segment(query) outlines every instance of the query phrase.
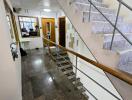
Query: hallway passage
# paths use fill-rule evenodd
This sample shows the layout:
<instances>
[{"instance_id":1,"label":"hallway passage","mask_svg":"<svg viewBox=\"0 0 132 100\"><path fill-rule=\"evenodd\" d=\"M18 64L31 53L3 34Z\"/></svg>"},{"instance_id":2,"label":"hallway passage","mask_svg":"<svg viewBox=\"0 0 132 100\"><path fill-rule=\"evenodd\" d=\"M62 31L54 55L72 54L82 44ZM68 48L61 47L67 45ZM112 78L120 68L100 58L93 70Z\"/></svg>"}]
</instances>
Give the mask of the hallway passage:
<instances>
[{"instance_id":1,"label":"hallway passage","mask_svg":"<svg viewBox=\"0 0 132 100\"><path fill-rule=\"evenodd\" d=\"M76 90L72 84L61 72L57 70L57 68L55 64L45 52L43 49L38 49L40 50L31 50L28 52L28 56L23 57L22 60L22 76L23 96L23 100L86 100L80 95L79 91Z\"/></svg>"}]
</instances>

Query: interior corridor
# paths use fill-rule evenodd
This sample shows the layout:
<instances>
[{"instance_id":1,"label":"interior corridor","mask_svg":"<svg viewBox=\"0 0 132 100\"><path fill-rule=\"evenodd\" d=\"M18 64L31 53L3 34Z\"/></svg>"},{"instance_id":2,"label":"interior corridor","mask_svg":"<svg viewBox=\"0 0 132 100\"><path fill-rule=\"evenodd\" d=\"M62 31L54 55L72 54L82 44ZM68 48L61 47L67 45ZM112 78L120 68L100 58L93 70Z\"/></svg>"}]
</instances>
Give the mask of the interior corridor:
<instances>
[{"instance_id":1,"label":"interior corridor","mask_svg":"<svg viewBox=\"0 0 132 100\"><path fill-rule=\"evenodd\" d=\"M22 58L22 74L23 96L23 100L86 100L78 93L80 92L76 90L72 84L62 73L58 71L56 66L54 63L45 52L43 49L38 49L40 50L34 50L28 51L28 56Z\"/></svg>"}]
</instances>

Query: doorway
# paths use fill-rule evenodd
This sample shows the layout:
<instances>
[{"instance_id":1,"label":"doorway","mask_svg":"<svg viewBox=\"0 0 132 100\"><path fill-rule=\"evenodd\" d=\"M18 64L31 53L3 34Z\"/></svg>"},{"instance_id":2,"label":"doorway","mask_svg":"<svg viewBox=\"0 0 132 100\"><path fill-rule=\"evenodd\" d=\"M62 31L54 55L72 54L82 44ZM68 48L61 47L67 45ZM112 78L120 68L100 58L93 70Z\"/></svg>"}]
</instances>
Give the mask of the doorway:
<instances>
[{"instance_id":1,"label":"doorway","mask_svg":"<svg viewBox=\"0 0 132 100\"><path fill-rule=\"evenodd\" d=\"M53 18L42 18L42 24L43 36L51 41L55 42L55 19ZM50 44L50 46L53 46L53 44ZM46 43L45 40L44 43Z\"/></svg>"},{"instance_id":2,"label":"doorway","mask_svg":"<svg viewBox=\"0 0 132 100\"><path fill-rule=\"evenodd\" d=\"M64 17L59 17L59 45L63 46L64 48L66 45L66 18Z\"/></svg>"}]
</instances>

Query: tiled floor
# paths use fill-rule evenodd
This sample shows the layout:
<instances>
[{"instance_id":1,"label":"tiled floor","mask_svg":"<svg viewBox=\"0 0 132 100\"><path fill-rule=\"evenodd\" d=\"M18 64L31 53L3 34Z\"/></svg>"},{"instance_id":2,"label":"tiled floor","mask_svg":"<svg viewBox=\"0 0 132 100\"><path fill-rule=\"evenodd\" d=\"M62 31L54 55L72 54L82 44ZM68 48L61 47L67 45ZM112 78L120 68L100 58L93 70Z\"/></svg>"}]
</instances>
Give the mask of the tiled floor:
<instances>
[{"instance_id":1,"label":"tiled floor","mask_svg":"<svg viewBox=\"0 0 132 100\"><path fill-rule=\"evenodd\" d=\"M45 50L42 49L38 50L31 50L28 54L28 56L22 58L22 77L23 95L23 100L86 100L84 99L83 99L82 95L80 95L79 91L77 91L67 78L60 72L58 71L56 66L55 64L44 51Z\"/></svg>"}]
</instances>

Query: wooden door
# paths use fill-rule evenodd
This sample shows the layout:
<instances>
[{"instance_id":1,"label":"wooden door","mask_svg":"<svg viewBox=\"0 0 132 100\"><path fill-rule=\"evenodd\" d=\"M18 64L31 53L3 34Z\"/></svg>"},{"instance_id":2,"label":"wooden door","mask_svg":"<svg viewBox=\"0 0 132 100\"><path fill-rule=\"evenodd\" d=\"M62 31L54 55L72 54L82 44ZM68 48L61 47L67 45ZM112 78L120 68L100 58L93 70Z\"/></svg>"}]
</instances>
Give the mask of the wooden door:
<instances>
[{"instance_id":1,"label":"wooden door","mask_svg":"<svg viewBox=\"0 0 132 100\"><path fill-rule=\"evenodd\" d=\"M64 47L65 47L66 43L66 18L64 17L60 17L59 20L59 45L60 45Z\"/></svg>"},{"instance_id":2,"label":"wooden door","mask_svg":"<svg viewBox=\"0 0 132 100\"><path fill-rule=\"evenodd\" d=\"M49 39L54 42L55 42L55 19L53 18L42 18L42 24L43 36L48 39ZM51 43L50 46L53 46ZM46 43L45 40L44 43Z\"/></svg>"}]
</instances>

